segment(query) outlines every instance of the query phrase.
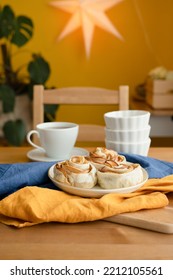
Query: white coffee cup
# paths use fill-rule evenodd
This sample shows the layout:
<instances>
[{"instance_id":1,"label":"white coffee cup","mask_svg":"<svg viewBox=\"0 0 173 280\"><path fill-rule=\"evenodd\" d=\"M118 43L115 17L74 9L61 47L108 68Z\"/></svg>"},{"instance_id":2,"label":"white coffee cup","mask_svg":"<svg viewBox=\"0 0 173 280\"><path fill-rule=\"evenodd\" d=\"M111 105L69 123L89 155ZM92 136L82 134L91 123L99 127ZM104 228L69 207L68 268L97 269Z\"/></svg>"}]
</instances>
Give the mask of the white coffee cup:
<instances>
[{"instance_id":1,"label":"white coffee cup","mask_svg":"<svg viewBox=\"0 0 173 280\"><path fill-rule=\"evenodd\" d=\"M32 130L28 132L27 137L27 141L34 147L45 152L48 157L58 160L61 160L68 159L71 153L76 141L78 135L79 125L74 123L66 122L44 122L46 123L41 123L36 126L36 130ZM31 137L34 133L35 134L37 135L40 141L41 146L35 144L31 139Z\"/></svg>"}]
</instances>

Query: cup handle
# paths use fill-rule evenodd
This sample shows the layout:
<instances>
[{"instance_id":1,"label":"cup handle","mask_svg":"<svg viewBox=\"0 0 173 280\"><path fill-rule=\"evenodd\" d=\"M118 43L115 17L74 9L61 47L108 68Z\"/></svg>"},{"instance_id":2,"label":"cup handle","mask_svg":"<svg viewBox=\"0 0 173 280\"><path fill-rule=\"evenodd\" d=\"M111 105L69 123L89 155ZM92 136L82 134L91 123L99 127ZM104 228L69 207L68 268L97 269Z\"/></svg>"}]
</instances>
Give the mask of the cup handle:
<instances>
[{"instance_id":1,"label":"cup handle","mask_svg":"<svg viewBox=\"0 0 173 280\"><path fill-rule=\"evenodd\" d=\"M32 130L28 132L27 135L27 140L29 143L29 144L38 149L43 150L44 150L41 146L37 145L36 144L32 142L31 138L32 134L35 134L33 133L37 134L38 138L40 138L39 135L38 131L36 130Z\"/></svg>"}]
</instances>

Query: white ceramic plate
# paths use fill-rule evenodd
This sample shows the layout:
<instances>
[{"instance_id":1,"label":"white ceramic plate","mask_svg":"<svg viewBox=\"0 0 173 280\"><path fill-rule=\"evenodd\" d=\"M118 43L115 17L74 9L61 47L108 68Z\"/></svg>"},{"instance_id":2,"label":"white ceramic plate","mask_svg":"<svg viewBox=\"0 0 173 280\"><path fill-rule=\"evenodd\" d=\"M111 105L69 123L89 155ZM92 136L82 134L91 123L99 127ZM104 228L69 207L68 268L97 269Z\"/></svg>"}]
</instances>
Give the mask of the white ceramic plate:
<instances>
[{"instance_id":1,"label":"white ceramic plate","mask_svg":"<svg viewBox=\"0 0 173 280\"><path fill-rule=\"evenodd\" d=\"M52 162L50 161L55 162L56 160L57 159L50 158L46 156L45 152L40 149L34 149L32 150L27 153L27 157L33 161L44 162ZM75 147L74 147L71 153L70 157L75 156L86 156L90 153L86 150L81 148ZM60 159L62 160L58 160L58 161L62 161L67 159Z\"/></svg>"},{"instance_id":2,"label":"white ceramic plate","mask_svg":"<svg viewBox=\"0 0 173 280\"><path fill-rule=\"evenodd\" d=\"M103 189L97 185L91 189L87 189L79 188L67 185L68 184L61 183L55 180L54 177L54 173L53 168L54 170L54 165L49 169L48 174L48 175L52 182L60 189L71 194L84 197L91 197L98 198L106 194L113 193L130 193L140 188L148 179L148 175L146 171L142 167L143 175L143 180L142 182L138 184L127 188L111 189Z\"/></svg>"}]
</instances>

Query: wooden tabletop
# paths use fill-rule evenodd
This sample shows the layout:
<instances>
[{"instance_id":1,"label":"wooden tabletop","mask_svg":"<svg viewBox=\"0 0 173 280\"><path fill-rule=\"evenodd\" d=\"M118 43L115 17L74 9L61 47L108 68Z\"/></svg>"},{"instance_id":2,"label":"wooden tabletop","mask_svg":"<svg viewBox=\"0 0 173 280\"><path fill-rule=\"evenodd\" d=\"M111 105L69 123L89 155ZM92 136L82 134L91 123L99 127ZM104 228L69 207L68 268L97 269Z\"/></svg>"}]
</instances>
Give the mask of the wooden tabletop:
<instances>
[{"instance_id":1,"label":"wooden tabletop","mask_svg":"<svg viewBox=\"0 0 173 280\"><path fill-rule=\"evenodd\" d=\"M40 259L44 260L49 259L74 260L79 259L83 260L112 259L116 260L125 259L133 260L138 259L173 259L173 234L165 234L133 227L112 223L105 221L97 221L93 222L89 222L76 224L47 223L20 229L17 229L0 223L0 259L11 259L15 260L30 259ZM28 162L26 154L31 148L27 147L17 148L8 148L0 147L0 163ZM173 161L173 148L151 148L149 154L151 156L162 160ZM173 205L173 194L169 195L170 205Z\"/></svg>"}]
</instances>

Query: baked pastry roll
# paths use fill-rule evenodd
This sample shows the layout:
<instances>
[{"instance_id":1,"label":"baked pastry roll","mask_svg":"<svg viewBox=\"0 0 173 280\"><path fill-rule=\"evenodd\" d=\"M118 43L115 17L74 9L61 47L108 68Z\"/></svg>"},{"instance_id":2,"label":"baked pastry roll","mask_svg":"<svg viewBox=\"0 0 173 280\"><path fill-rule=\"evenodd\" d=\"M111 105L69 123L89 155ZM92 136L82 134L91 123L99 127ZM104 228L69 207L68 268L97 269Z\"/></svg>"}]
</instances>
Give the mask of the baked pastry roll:
<instances>
[{"instance_id":1,"label":"baked pastry roll","mask_svg":"<svg viewBox=\"0 0 173 280\"><path fill-rule=\"evenodd\" d=\"M54 168L54 179L62 183L68 184L71 186L82 188L91 188L95 186L97 182L97 179L96 168L82 156L74 156L69 159L69 160L61 162L56 164Z\"/></svg>"},{"instance_id":2,"label":"baked pastry roll","mask_svg":"<svg viewBox=\"0 0 173 280\"><path fill-rule=\"evenodd\" d=\"M107 149L103 147L98 147L92 152L90 152L89 156L85 158L89 161L97 168L95 169L99 169L103 167L104 167L106 161L111 160L119 163L123 163L126 162L126 158L123 156L118 154L116 151Z\"/></svg>"},{"instance_id":3,"label":"baked pastry roll","mask_svg":"<svg viewBox=\"0 0 173 280\"><path fill-rule=\"evenodd\" d=\"M106 161L105 166L98 170L97 171L98 184L99 184L101 188L108 189L124 188L128 187L133 186L143 181L143 174L141 166L139 164L135 164L131 163L131 164L124 163L120 164L115 162L116 161Z\"/></svg>"}]
</instances>

